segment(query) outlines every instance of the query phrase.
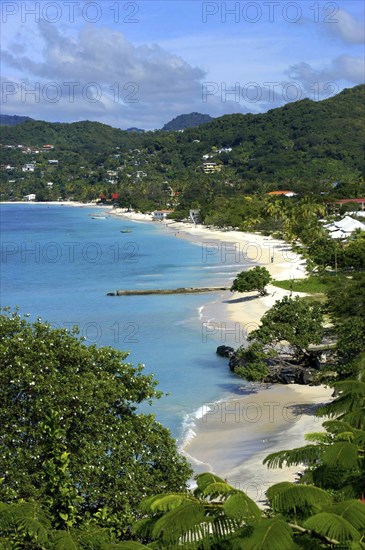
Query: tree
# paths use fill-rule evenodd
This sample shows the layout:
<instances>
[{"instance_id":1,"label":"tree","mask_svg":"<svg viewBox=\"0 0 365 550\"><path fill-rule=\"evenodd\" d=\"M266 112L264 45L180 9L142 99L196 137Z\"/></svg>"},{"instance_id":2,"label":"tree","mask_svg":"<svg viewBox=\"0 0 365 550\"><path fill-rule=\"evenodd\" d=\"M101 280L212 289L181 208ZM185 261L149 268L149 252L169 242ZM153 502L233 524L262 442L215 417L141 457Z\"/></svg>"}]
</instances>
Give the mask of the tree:
<instances>
[{"instance_id":1,"label":"tree","mask_svg":"<svg viewBox=\"0 0 365 550\"><path fill-rule=\"evenodd\" d=\"M300 448L273 453L266 457L264 461L270 468L303 464L305 464L307 468L300 482L312 484L323 489L330 490L337 500L352 498L365 499L365 459L363 450L365 438L365 383L357 380L346 380L333 384L339 395L335 400L317 409L316 416L328 416L332 419L323 422L325 432L310 434L305 437L311 443Z\"/></svg>"},{"instance_id":2,"label":"tree","mask_svg":"<svg viewBox=\"0 0 365 550\"><path fill-rule=\"evenodd\" d=\"M331 319L335 336L337 340L336 346L338 359L336 367L336 376L343 378L355 376L357 371L357 362L360 357L365 355L365 273L355 273L350 277L345 277L341 276L334 279L327 293L327 302L326 307Z\"/></svg>"},{"instance_id":3,"label":"tree","mask_svg":"<svg viewBox=\"0 0 365 550\"><path fill-rule=\"evenodd\" d=\"M235 374L249 381L260 382L264 380L269 373L268 362L268 356L261 345L255 342L246 348L240 347L235 354L240 361L240 366L243 362L243 366L236 367L234 370Z\"/></svg>"},{"instance_id":4,"label":"tree","mask_svg":"<svg viewBox=\"0 0 365 550\"><path fill-rule=\"evenodd\" d=\"M142 498L157 491L183 490L191 472L185 459L178 455L175 444L168 430L155 420L153 415L137 414L138 405L144 401L160 397L151 375L144 375L142 366L134 367L124 361L128 354L111 348L88 347L75 337L75 331L54 329L39 320L31 324L17 314L6 311L0 315L0 326L2 367L0 372L1 462L1 474L4 479L0 487L0 499L9 503L19 500L43 500L65 515L94 514L105 506L112 514L118 512L120 525L127 523ZM55 495L64 486L67 493L60 504ZM52 473L59 472L61 467L68 474L55 479ZM53 523L56 527L60 518L54 510Z\"/></svg>"},{"instance_id":5,"label":"tree","mask_svg":"<svg viewBox=\"0 0 365 550\"><path fill-rule=\"evenodd\" d=\"M327 548L362 548L361 541L365 525L365 506L361 502L349 499L338 503L329 492L314 486L309 486L286 482L275 484L266 492L271 509L267 511L262 510L242 491L231 486L221 478L210 473L203 473L196 477L197 487L194 493L157 494L143 501L141 507L145 517L136 523L133 530L142 540L151 543L141 548L163 548L167 550L178 548L188 548L192 550L228 550L232 549L259 550L292 550L296 548L320 549ZM350 546L353 541L360 543L356 546Z\"/></svg>"},{"instance_id":6,"label":"tree","mask_svg":"<svg viewBox=\"0 0 365 550\"><path fill-rule=\"evenodd\" d=\"M271 277L269 271L265 267L257 266L249 270L239 273L237 277L233 282L231 289L231 291L246 292L257 290L260 296L268 295L265 286L271 282Z\"/></svg>"},{"instance_id":7,"label":"tree","mask_svg":"<svg viewBox=\"0 0 365 550\"><path fill-rule=\"evenodd\" d=\"M292 298L286 296L280 301L276 301L273 307L264 314L261 320L261 326L249 334L249 340L256 342L266 347L275 348L280 344L285 345L285 341L289 344L298 360L302 361L310 355L309 348L309 344L320 344L323 334L323 328L322 324L323 318L321 306L316 303L309 304L298 297Z\"/></svg>"},{"instance_id":8,"label":"tree","mask_svg":"<svg viewBox=\"0 0 365 550\"><path fill-rule=\"evenodd\" d=\"M354 268L358 270L364 270L365 266L365 231L357 231L353 234L352 238L347 245L344 250L344 263L347 268Z\"/></svg>"}]
</instances>

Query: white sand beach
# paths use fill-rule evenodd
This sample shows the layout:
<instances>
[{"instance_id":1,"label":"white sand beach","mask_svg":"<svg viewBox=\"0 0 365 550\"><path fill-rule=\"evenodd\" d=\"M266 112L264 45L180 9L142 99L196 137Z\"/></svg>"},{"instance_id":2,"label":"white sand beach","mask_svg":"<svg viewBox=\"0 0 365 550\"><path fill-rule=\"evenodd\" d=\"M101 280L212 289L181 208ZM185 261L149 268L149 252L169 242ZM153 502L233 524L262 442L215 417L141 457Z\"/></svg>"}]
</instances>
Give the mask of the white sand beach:
<instances>
[{"instance_id":1,"label":"white sand beach","mask_svg":"<svg viewBox=\"0 0 365 550\"><path fill-rule=\"evenodd\" d=\"M203 404L203 416L196 420L195 436L182 446L182 451L189 457L196 472L211 471L227 480L231 484L244 490L258 502L263 501L265 490L272 484L285 480L294 481L301 468L297 467L270 470L262 464L263 459L270 453L280 450L299 447L305 444L304 434L322 431L321 420L314 415L315 405L330 401L333 389L324 386L276 385L251 385L247 388L242 385L242 398L234 395L219 403ZM222 262L240 263L244 260L252 261L254 265L265 265L274 279L280 280L306 277L305 261L291 250L289 245L283 241L260 235L233 231L212 230L201 226L195 226L178 222L151 222L151 215L120 212L116 208L113 213L135 221L161 224L161 228L179 238L183 238L200 245L206 254L221 254ZM220 326L224 323L239 323L241 333L247 334L259 325L261 317L275 302L290 292L268 284L268 296L258 297L255 292L245 294L222 292L214 303L208 305L210 322ZM228 340L226 345L232 345Z\"/></svg>"}]
</instances>

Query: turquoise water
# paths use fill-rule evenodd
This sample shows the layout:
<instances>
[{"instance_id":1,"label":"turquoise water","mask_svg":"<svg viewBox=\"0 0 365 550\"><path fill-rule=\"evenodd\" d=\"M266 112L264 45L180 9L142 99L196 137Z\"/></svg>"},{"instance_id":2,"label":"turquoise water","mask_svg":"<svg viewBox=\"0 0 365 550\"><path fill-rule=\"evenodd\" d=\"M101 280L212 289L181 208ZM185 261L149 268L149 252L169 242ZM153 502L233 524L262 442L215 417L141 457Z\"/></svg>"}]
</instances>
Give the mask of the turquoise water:
<instances>
[{"instance_id":1,"label":"turquoise water","mask_svg":"<svg viewBox=\"0 0 365 550\"><path fill-rule=\"evenodd\" d=\"M77 324L87 343L112 346L130 352L129 361L134 364L143 363L147 373L154 373L160 389L169 395L154 403L152 410L163 424L170 428L175 438L187 437L200 408L206 403L216 401L237 390L243 383L229 373L226 360L216 356L215 349L224 339L220 330L206 328L205 306L219 299L219 294L154 296L108 297L107 293L117 289L172 288L183 286L212 286L226 284L245 266L226 261L214 247L206 248L175 237L173 232L160 224L138 223L111 216L104 219L92 219L92 214L102 215L101 208L77 208L68 206L31 204L17 205L1 204L0 208L1 246L1 306L19 306L21 313L29 313L32 319L40 317L56 326L69 328ZM120 229L130 229L132 233L121 233ZM216 319L217 328L220 320Z\"/></svg>"}]
</instances>

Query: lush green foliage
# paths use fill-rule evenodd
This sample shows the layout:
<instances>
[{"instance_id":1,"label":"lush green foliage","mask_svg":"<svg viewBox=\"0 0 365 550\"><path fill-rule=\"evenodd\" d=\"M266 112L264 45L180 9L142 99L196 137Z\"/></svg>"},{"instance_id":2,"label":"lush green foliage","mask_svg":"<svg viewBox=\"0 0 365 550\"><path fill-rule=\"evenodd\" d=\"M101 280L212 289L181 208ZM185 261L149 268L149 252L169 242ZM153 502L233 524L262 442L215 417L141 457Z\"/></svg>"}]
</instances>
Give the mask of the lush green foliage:
<instances>
[{"instance_id":1,"label":"lush green foliage","mask_svg":"<svg viewBox=\"0 0 365 550\"><path fill-rule=\"evenodd\" d=\"M281 301L277 301L274 306L265 313L261 320L261 326L249 334L249 340L259 343L263 346L276 347L284 342L288 342L298 359L303 359L309 352L308 347L312 344L320 344L323 334L323 318L321 306L315 303L310 305L306 304L299 297L291 298L286 296Z\"/></svg>"},{"instance_id":2,"label":"lush green foliage","mask_svg":"<svg viewBox=\"0 0 365 550\"><path fill-rule=\"evenodd\" d=\"M283 289L295 292L312 293L324 293L328 288L327 282L320 277L316 276L311 276L303 279L299 279L281 280L280 281L274 280L272 283L273 285Z\"/></svg>"},{"instance_id":3,"label":"lush green foliage","mask_svg":"<svg viewBox=\"0 0 365 550\"><path fill-rule=\"evenodd\" d=\"M145 500L142 504L142 509L146 516L135 525L134 532L147 542L146 548L163 548L167 550L181 547L193 550L243 549L248 550L292 550L296 548L350 548L353 541L359 543L358 549L363 547L360 543L365 531L365 506L358 501L349 499L338 503L329 492L317 487L297 484L287 482L274 485L268 490L267 495L271 509L267 514L262 510L243 492L230 486L222 479L212 474L206 473L197 476L197 488L194 493L160 494Z\"/></svg>"},{"instance_id":4,"label":"lush green foliage","mask_svg":"<svg viewBox=\"0 0 365 550\"><path fill-rule=\"evenodd\" d=\"M339 392L339 396L332 402L318 409L317 414L321 416L331 416L335 420L328 420L323 423L326 433L310 434L307 438L313 443L301 448L278 452L270 455L264 461L270 467L278 467L302 464L307 464L307 469L301 482L312 484L323 489L329 490L336 495L336 500L343 500L349 498L365 498L365 458L364 453L365 431L365 383L353 380L334 383L334 388Z\"/></svg>"},{"instance_id":5,"label":"lush green foliage","mask_svg":"<svg viewBox=\"0 0 365 550\"><path fill-rule=\"evenodd\" d=\"M12 126L20 124L28 120L33 120L29 118L31 117L24 116L12 115L0 114L0 125Z\"/></svg>"},{"instance_id":6,"label":"lush green foliage","mask_svg":"<svg viewBox=\"0 0 365 550\"><path fill-rule=\"evenodd\" d=\"M332 321L334 335L337 341L337 358L336 375L342 378L355 376L359 369L359 365L365 356L365 275L362 271L346 277L344 276L334 278L327 294L327 303L326 307Z\"/></svg>"},{"instance_id":7,"label":"lush green foliage","mask_svg":"<svg viewBox=\"0 0 365 550\"><path fill-rule=\"evenodd\" d=\"M199 126L202 124L207 123L213 120L210 115L193 112L193 113L182 115L176 117L164 125L162 129L166 131L176 131Z\"/></svg>"},{"instance_id":8,"label":"lush green foliage","mask_svg":"<svg viewBox=\"0 0 365 550\"><path fill-rule=\"evenodd\" d=\"M259 382L264 380L269 373L268 362L268 358L269 354L263 349L263 346L256 342L251 344L246 348L241 347L237 350L236 354L242 365L243 362L243 366L234 368L234 373L248 381Z\"/></svg>"},{"instance_id":9,"label":"lush green foliage","mask_svg":"<svg viewBox=\"0 0 365 550\"><path fill-rule=\"evenodd\" d=\"M263 213L258 217L255 210L260 208L260 201L252 206L253 210L241 212L242 196L255 193L261 196L279 186L301 193L326 193L326 199L364 196L364 163L363 144L365 140L363 120L364 116L363 86L356 86L322 102L304 100L258 115L226 115L201 126L180 132L161 131L138 133L124 131L94 122L63 124L29 121L13 127L3 126L2 131L2 144L39 147L41 152L24 155L19 149L2 149L3 163L14 165L14 171L1 170L1 192L4 198L20 197L35 192L38 200L73 197L82 200L96 198L100 194L120 193L121 205L147 209L159 207L173 206L178 202L181 209L196 207L201 208L208 224L220 224L265 230L280 229L280 215L267 220ZM209 175L203 172L203 155L211 155L210 160L222 166L221 171ZM35 173L22 173L21 166L26 162L37 161ZM292 219L293 230L303 229L300 218ZM43 144L53 144L56 148L50 153L42 152ZM49 166L48 158L59 159L59 166ZM51 190L47 187L48 180L54 184ZM117 174L109 176L109 170Z\"/></svg>"},{"instance_id":10,"label":"lush green foliage","mask_svg":"<svg viewBox=\"0 0 365 550\"><path fill-rule=\"evenodd\" d=\"M267 293L265 287L270 283L271 279L270 273L268 271L265 267L257 266L249 270L239 273L237 277L233 282L232 286L230 290L232 291L245 292L256 290L260 296L265 296Z\"/></svg>"},{"instance_id":11,"label":"lush green foliage","mask_svg":"<svg viewBox=\"0 0 365 550\"><path fill-rule=\"evenodd\" d=\"M175 444L168 431L150 415L137 413L138 404L160 396L152 377L143 374L143 366L134 367L124 361L128 354L112 349L85 345L65 330L56 330L41 321L29 323L18 315L5 313L0 316L0 354L3 362L0 373L1 463L3 482L0 486L0 498L9 504L22 499L40 501L47 505L54 527L76 525L80 515L92 515L107 507L110 516L118 514L116 522L120 529L130 522L130 518L142 498L156 491L183 490L191 472L184 458L178 455Z\"/></svg>"}]
</instances>

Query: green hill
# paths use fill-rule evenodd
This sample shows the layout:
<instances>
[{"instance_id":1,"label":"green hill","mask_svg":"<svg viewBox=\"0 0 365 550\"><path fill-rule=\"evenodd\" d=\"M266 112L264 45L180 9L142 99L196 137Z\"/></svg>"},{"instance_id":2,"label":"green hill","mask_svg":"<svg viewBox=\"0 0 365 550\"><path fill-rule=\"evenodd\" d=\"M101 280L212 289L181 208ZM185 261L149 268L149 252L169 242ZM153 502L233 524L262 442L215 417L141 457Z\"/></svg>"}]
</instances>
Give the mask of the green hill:
<instances>
[{"instance_id":1,"label":"green hill","mask_svg":"<svg viewBox=\"0 0 365 550\"><path fill-rule=\"evenodd\" d=\"M184 130L188 128L196 127L209 122L213 120L213 119L210 115L193 112L194 113L180 115L176 117L167 123L163 126L162 130L169 131L175 131Z\"/></svg>"},{"instance_id":2,"label":"green hill","mask_svg":"<svg viewBox=\"0 0 365 550\"><path fill-rule=\"evenodd\" d=\"M20 124L28 120L33 120L29 117L25 116L12 115L0 114L0 125L13 126Z\"/></svg>"},{"instance_id":3,"label":"green hill","mask_svg":"<svg viewBox=\"0 0 365 550\"><path fill-rule=\"evenodd\" d=\"M180 205L185 208L192 204L206 204L217 196L228 197L283 188L289 188L297 192L329 192L338 182L346 195L351 188L353 193L360 192L356 186L365 173L364 149L365 137L365 121L364 85L359 85L319 103L308 99L291 103L263 114L236 114L220 117L194 128L188 128L181 132L163 130L143 133L123 131L100 123L86 121L69 124L28 121L16 126L2 126L3 162L13 164L15 169L10 173L1 171L1 191L5 197L24 194L42 186L42 180L51 178L59 195L71 195L77 198L95 198L98 194L119 193L128 203L133 202L140 207L164 206L170 202L171 190L178 192ZM51 157L60 161L57 171L48 167L47 154L22 156L21 151L4 147L18 144L37 147L47 144L55 145ZM33 160L38 164L34 175L23 176L25 183L19 178L22 164ZM217 171L209 174L204 173L203 164L206 160L217 165Z\"/></svg>"}]
</instances>

